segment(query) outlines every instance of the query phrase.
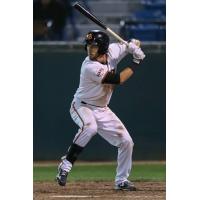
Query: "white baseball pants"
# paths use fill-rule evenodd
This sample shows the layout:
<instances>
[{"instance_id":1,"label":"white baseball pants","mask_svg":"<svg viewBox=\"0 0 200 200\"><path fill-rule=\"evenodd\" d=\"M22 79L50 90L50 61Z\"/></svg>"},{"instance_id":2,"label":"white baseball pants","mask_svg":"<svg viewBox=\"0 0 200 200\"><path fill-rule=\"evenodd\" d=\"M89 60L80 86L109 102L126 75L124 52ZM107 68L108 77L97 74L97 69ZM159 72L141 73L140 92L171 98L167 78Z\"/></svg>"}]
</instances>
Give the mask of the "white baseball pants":
<instances>
[{"instance_id":1,"label":"white baseball pants","mask_svg":"<svg viewBox=\"0 0 200 200\"><path fill-rule=\"evenodd\" d=\"M117 184L126 180L130 173L132 165L132 152L134 144L128 132L123 124L117 116L111 111L109 107L98 107L80 103L81 102L72 102L71 106L70 111L71 116L74 122L80 127L73 141L76 144L82 147L85 147L92 137L97 133L107 141L114 146L118 147L118 156L117 161L118 163L117 168L117 172L115 182Z\"/></svg>"}]
</instances>

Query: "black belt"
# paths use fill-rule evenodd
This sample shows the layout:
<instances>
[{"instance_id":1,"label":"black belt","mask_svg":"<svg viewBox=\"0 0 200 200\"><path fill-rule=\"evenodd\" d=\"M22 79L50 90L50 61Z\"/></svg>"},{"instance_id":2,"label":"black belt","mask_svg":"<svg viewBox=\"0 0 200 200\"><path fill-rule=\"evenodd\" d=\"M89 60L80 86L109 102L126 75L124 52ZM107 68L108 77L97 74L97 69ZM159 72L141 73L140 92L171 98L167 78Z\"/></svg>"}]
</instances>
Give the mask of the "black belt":
<instances>
[{"instance_id":1,"label":"black belt","mask_svg":"<svg viewBox=\"0 0 200 200\"><path fill-rule=\"evenodd\" d=\"M98 106L86 103L87 102L81 101L82 105L83 104L89 105L97 107L101 107L102 108L107 106L102 106L104 107L100 106Z\"/></svg>"}]
</instances>

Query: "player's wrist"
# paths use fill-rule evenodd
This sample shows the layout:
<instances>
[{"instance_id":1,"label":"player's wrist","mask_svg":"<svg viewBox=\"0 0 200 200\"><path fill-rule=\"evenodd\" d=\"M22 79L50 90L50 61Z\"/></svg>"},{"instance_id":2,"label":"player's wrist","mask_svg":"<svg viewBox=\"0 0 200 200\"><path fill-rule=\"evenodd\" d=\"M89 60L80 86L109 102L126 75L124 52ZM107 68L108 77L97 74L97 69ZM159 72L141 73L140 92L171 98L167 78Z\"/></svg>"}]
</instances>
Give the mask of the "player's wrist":
<instances>
[{"instance_id":1,"label":"player's wrist","mask_svg":"<svg viewBox=\"0 0 200 200\"><path fill-rule=\"evenodd\" d=\"M134 64L139 65L141 61L140 59L133 58L133 60Z\"/></svg>"},{"instance_id":2,"label":"player's wrist","mask_svg":"<svg viewBox=\"0 0 200 200\"><path fill-rule=\"evenodd\" d=\"M136 67L138 66L133 65L128 67L134 72L136 71Z\"/></svg>"}]
</instances>

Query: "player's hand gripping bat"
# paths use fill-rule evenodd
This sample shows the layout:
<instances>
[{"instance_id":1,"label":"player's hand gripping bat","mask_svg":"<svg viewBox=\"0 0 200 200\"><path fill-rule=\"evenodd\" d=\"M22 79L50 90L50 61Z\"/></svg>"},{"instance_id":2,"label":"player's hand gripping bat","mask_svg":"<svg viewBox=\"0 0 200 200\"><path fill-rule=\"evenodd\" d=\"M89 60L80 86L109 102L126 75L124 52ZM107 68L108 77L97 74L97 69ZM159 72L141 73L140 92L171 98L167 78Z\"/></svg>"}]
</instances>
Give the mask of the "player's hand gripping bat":
<instances>
[{"instance_id":1,"label":"player's hand gripping bat","mask_svg":"<svg viewBox=\"0 0 200 200\"><path fill-rule=\"evenodd\" d=\"M91 20L98 25L104 29L109 33L115 38L119 41L124 44L128 47L129 43L124 40L117 34L108 27L95 16L87 10L81 6L77 1L76 3L74 3L73 7L75 8L81 13Z\"/></svg>"}]
</instances>

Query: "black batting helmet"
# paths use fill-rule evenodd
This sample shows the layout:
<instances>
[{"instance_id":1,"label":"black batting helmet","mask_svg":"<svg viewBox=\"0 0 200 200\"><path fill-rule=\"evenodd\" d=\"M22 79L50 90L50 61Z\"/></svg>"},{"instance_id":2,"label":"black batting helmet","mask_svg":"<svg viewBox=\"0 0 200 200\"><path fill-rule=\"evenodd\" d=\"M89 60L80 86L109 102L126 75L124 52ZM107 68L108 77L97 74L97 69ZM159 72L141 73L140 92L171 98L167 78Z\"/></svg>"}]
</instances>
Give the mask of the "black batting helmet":
<instances>
[{"instance_id":1,"label":"black batting helmet","mask_svg":"<svg viewBox=\"0 0 200 200\"><path fill-rule=\"evenodd\" d=\"M105 54L107 52L109 45L109 38L107 34L102 31L98 30L93 30L89 32L88 32L85 39L85 48L87 51L87 45L90 44L97 45L99 48L98 53L101 54Z\"/></svg>"}]
</instances>

